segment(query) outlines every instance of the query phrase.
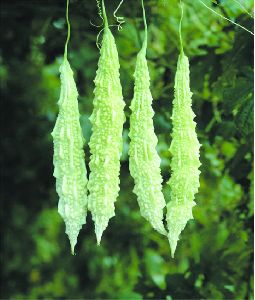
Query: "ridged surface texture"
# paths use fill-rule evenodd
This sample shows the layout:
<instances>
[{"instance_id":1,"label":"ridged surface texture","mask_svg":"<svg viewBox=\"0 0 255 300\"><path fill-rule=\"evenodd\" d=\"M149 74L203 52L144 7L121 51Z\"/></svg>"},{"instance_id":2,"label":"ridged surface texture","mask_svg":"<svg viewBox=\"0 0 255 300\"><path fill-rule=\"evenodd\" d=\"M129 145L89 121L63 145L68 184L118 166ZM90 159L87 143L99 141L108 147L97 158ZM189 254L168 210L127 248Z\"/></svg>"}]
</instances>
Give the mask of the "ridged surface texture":
<instances>
[{"instance_id":1,"label":"ridged surface texture","mask_svg":"<svg viewBox=\"0 0 255 300\"><path fill-rule=\"evenodd\" d=\"M130 119L130 135L129 164L130 172L135 181L134 193L137 195L141 213L142 216L150 222L153 228L162 234L166 234L166 233L163 223L163 209L166 205L162 191L162 178L160 168L160 158L157 152L156 147L158 141L154 131L153 120L154 112L152 108L152 96L150 90L150 78L147 64L145 47L144 46L137 56L136 67L134 76L135 80L134 96L130 107L132 111Z\"/></svg>"},{"instance_id":2,"label":"ridged surface texture","mask_svg":"<svg viewBox=\"0 0 255 300\"><path fill-rule=\"evenodd\" d=\"M167 206L167 221L169 233L168 236L173 257L175 252L180 233L185 227L188 220L193 218L192 213L192 208L195 204L194 199L195 194L198 192L199 184L199 168L200 164L199 157L199 150L200 146L195 129L196 125L193 119L194 119L195 115L192 110L192 94L190 90L189 75L189 61L182 51L178 58L177 70L175 78L175 97L173 102L172 125L173 123L172 142L170 147L170 151L172 155L171 166L172 174L168 183L169 183L171 190L171 199Z\"/></svg>"},{"instance_id":3,"label":"ridged surface texture","mask_svg":"<svg viewBox=\"0 0 255 300\"><path fill-rule=\"evenodd\" d=\"M58 210L65 222L66 226L66 232L70 240L72 251L74 254L74 248L77 242L77 237L82 226L86 223L87 205L87 176L83 150L84 140L79 120L78 100L77 100L78 94L72 71L68 61L65 57L60 68L61 88L60 98L58 102L59 108L59 112L55 126L52 133L54 144L54 175L56 178L56 188L59 198Z\"/></svg>"},{"instance_id":4,"label":"ridged surface texture","mask_svg":"<svg viewBox=\"0 0 255 300\"><path fill-rule=\"evenodd\" d=\"M93 220L95 224L95 230L98 244L100 244L102 234L108 225L109 219L115 215L114 203L118 195L119 187L120 158L122 150L122 136L123 124L125 120L124 110L124 104L121 85L119 76L119 65L118 54L114 38L108 27L105 26L97 73L95 80L95 88L94 92L95 96L93 103L94 107L93 112L90 118L93 131L89 145L91 153L90 168L91 171L89 179L88 188L90 193L88 203L89 210L91 211Z\"/></svg>"}]
</instances>

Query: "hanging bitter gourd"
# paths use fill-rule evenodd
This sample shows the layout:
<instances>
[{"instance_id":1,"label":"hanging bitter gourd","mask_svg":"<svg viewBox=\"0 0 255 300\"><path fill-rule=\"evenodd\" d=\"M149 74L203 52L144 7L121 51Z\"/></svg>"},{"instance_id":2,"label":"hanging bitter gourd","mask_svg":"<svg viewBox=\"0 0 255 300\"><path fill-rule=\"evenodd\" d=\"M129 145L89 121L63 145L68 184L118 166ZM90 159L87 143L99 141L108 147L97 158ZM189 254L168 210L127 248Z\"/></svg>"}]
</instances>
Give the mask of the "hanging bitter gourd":
<instances>
[{"instance_id":1,"label":"hanging bitter gourd","mask_svg":"<svg viewBox=\"0 0 255 300\"><path fill-rule=\"evenodd\" d=\"M134 96L130 107L132 111L130 119L130 133L129 164L130 172L135 181L134 193L137 195L141 213L141 215L151 223L152 227L162 234L166 234L166 233L163 223L163 209L166 205L162 191L162 180L160 168L160 158L156 150L157 138L154 131L153 120L154 112L152 108L152 96L150 90L150 77L146 58L147 40L147 26L144 6L142 1L143 14L145 27L145 36L142 48L137 56L136 66L134 75L135 81Z\"/></svg>"},{"instance_id":2,"label":"hanging bitter gourd","mask_svg":"<svg viewBox=\"0 0 255 300\"><path fill-rule=\"evenodd\" d=\"M93 103L94 107L93 112L90 118L92 125L92 135L89 144L91 153L90 168L90 172L88 187L90 193L88 200L88 207L92 214L92 217L95 224L95 230L98 244L100 244L102 234L108 225L109 219L115 215L114 203L118 195L119 187L120 158L122 150L122 136L123 124L125 120L124 109L124 104L120 79L118 54L114 38L108 26L104 3L102 0L102 7L104 23L104 30L97 73L95 80L94 98Z\"/></svg>"},{"instance_id":3,"label":"hanging bitter gourd","mask_svg":"<svg viewBox=\"0 0 255 300\"><path fill-rule=\"evenodd\" d=\"M192 110L192 94L190 90L190 81L189 77L190 73L189 68L189 62L183 51L181 35L181 17L180 26L180 37L181 51L178 59L177 70L175 77L174 96L172 118L173 129L172 134L172 141L169 149L172 155L171 166L172 174L169 181L171 195L171 199L167 205L167 222L169 231L168 236L173 258L180 233L185 227L188 220L193 218L192 213L192 207L196 204L194 201L194 195L198 192L199 184L199 168L200 164L199 157L199 150L200 146L195 129L196 125L194 121L195 114ZM182 14L183 16L183 10L181 5Z\"/></svg>"},{"instance_id":4,"label":"hanging bitter gourd","mask_svg":"<svg viewBox=\"0 0 255 300\"><path fill-rule=\"evenodd\" d=\"M74 248L77 242L77 237L82 226L86 223L87 205L87 176L84 158L84 154L83 150L84 140L79 120L78 100L77 102L78 93L73 76L73 72L67 59L67 47L70 36L70 26L68 18L68 9L69 1L67 0L67 10L66 14L68 26L68 35L65 47L64 59L60 67L61 88L60 97L58 102L59 108L59 112L55 126L52 133L54 144L54 156L53 160L54 166L54 175L56 178L56 188L59 198L58 210L66 225L66 232L70 240L72 253L74 253Z\"/></svg>"}]
</instances>

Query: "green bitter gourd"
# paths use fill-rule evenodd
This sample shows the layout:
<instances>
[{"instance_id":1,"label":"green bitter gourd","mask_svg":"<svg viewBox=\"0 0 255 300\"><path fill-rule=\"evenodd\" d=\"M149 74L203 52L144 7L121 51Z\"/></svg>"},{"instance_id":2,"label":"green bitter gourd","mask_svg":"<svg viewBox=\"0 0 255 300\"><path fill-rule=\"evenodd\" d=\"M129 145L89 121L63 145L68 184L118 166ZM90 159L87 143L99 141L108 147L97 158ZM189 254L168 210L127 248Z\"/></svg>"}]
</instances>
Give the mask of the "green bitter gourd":
<instances>
[{"instance_id":1,"label":"green bitter gourd","mask_svg":"<svg viewBox=\"0 0 255 300\"><path fill-rule=\"evenodd\" d=\"M195 114L192 110L192 94L190 90L190 81L189 77L190 73L189 68L189 62L183 51L181 35L181 17L180 26L180 37L181 51L178 59L176 76L175 77L174 96L172 118L173 129L172 134L172 141L169 149L172 155L171 166L172 174L169 183L171 191L171 199L167 205L167 222L169 231L168 236L173 258L175 252L180 233L185 227L188 220L193 218L192 213L192 207L196 204L194 201L194 195L198 192L199 184L199 168L200 164L199 157L199 150L200 146L195 129L196 125L194 121ZM181 5L182 14L183 16L183 10Z\"/></svg>"},{"instance_id":2,"label":"green bitter gourd","mask_svg":"<svg viewBox=\"0 0 255 300\"><path fill-rule=\"evenodd\" d=\"M69 1L67 0L67 8L66 15L68 26L68 35L65 47L64 59L60 67L61 88L60 97L58 102L59 108L59 113L52 133L54 144L54 155L53 159L54 167L54 177L56 177L56 188L59 198L58 210L66 225L66 232L70 241L72 253L74 254L74 248L77 242L77 237L82 226L86 223L87 207L87 174L84 159L84 152L83 150L84 140L79 120L78 100L77 102L78 93L73 76L73 72L67 59L67 47L70 36L70 26L68 18L68 9Z\"/></svg>"},{"instance_id":3,"label":"green bitter gourd","mask_svg":"<svg viewBox=\"0 0 255 300\"><path fill-rule=\"evenodd\" d=\"M108 225L109 219L115 215L114 203L118 195L119 186L120 159L122 148L122 136L123 124L125 120L124 109L124 104L120 79L118 54L114 38L109 28L105 10L104 1L102 1L102 6L104 22L104 31L97 72L95 80L95 86L94 93L95 97L93 103L94 107L93 112L90 118L92 125L92 135L89 144L91 153L90 168L91 172L89 178L88 188L90 193L88 200L88 207L92 214L92 217L95 224L95 230L98 244L100 244L102 234Z\"/></svg>"},{"instance_id":4,"label":"green bitter gourd","mask_svg":"<svg viewBox=\"0 0 255 300\"><path fill-rule=\"evenodd\" d=\"M156 150L157 140L154 130L153 119L154 112L152 108L152 101L153 101L150 89L150 77L146 58L147 40L147 28L145 12L143 1L142 2L143 13L145 28L145 36L142 48L137 56L136 66L134 75L135 79L134 97L130 107L132 111L130 119L130 135L129 164L130 172L135 181L134 193L137 195L141 213L141 215L151 223L152 227L162 234L166 234L166 233L163 223L163 209L166 205L162 191L162 178L160 168L160 158Z\"/></svg>"}]
</instances>

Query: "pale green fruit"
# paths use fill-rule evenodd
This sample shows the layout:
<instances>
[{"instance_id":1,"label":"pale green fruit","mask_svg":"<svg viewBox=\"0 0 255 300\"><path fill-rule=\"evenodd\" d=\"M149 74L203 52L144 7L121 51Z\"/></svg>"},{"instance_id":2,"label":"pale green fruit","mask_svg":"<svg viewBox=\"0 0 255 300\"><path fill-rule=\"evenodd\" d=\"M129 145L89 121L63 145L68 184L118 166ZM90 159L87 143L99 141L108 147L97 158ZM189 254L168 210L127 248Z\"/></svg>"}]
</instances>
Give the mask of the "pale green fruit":
<instances>
[{"instance_id":1,"label":"pale green fruit","mask_svg":"<svg viewBox=\"0 0 255 300\"><path fill-rule=\"evenodd\" d=\"M71 68L65 56L62 64L60 68L61 88L60 98L58 102L59 108L59 112L55 126L52 133L54 144L54 175L56 178L56 187L59 198L58 210L65 222L66 226L66 232L70 240L72 252L74 254L74 248L77 242L77 237L82 226L86 223L87 207L87 176L84 158L84 152L83 150L84 140L79 120L78 100L77 102L78 93Z\"/></svg>"},{"instance_id":2,"label":"pale green fruit","mask_svg":"<svg viewBox=\"0 0 255 300\"><path fill-rule=\"evenodd\" d=\"M146 57L147 35L146 37L143 46L137 57L135 73L134 75L135 79L134 97L130 107L132 111L130 119L130 134L129 165L130 171L135 183L134 193L137 195L140 208L141 215L150 222L153 228L162 234L166 234L166 233L163 223L163 209L166 205L162 191L162 178L160 168L160 158L156 150L157 141L158 141L154 131L153 118L154 112L152 108L152 96L150 90L150 77Z\"/></svg>"},{"instance_id":3,"label":"pale green fruit","mask_svg":"<svg viewBox=\"0 0 255 300\"><path fill-rule=\"evenodd\" d=\"M95 88L94 92L95 96L93 103L94 107L93 112L90 118L93 131L89 145L91 153L90 168L91 172L89 178L88 188L90 193L88 200L88 207L92 214L92 217L95 224L95 230L98 244L100 244L102 234L108 225L109 219L115 215L114 203L117 198L119 190L120 157L122 150L122 136L123 124L125 120L124 110L124 104L120 79L118 54L114 38L106 22L105 26L97 73L95 80Z\"/></svg>"},{"instance_id":4,"label":"pale green fruit","mask_svg":"<svg viewBox=\"0 0 255 300\"><path fill-rule=\"evenodd\" d=\"M199 150L200 146L195 129L196 125L193 119L194 119L195 115L192 110L192 104L189 75L189 62L182 50L178 60L178 61L175 79L175 97L173 102L172 125L173 123L172 142L170 148L172 156L171 166L172 174L168 183L169 183L171 190L171 199L167 206L167 221L169 233L168 236L173 257L174 255L180 233L185 227L189 219L192 219L192 208L195 204L194 199L195 195L198 191L199 185L199 168L200 164L199 157Z\"/></svg>"}]
</instances>

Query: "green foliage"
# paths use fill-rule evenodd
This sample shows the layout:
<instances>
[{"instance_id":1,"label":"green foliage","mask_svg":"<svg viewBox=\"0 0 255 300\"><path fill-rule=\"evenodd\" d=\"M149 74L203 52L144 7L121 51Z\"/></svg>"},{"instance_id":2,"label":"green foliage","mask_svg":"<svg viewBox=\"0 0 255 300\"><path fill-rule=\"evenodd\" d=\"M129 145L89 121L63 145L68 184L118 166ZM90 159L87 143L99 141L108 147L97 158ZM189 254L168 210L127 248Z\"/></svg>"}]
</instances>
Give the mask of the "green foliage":
<instances>
[{"instance_id":1,"label":"green foliage","mask_svg":"<svg viewBox=\"0 0 255 300\"><path fill-rule=\"evenodd\" d=\"M183 34L184 46L190 59L191 83L199 140L203 144L201 148L201 173L200 188L193 211L195 221L190 221L182 235L174 261L170 257L168 241L160 235L141 217L135 196L132 192L133 181L129 174L127 153L129 144L128 134L130 110L127 110L127 121L124 126L124 142L120 180L120 192L116 207L116 217L110 220L111 229L106 231L100 247L96 246L91 215L87 219L87 225L81 230L75 256L70 255L70 246L64 232L64 225L57 211L58 198L55 192L52 163L52 140L50 134L56 120L59 88L58 68L61 60L66 33L64 20L65 8L60 2L48 1L35 6L33 1L21 5L19 1L8 1L3 6L3 20L6 29L1 33L0 72L2 97L4 101L2 151L6 166L2 173L3 181L1 216L2 262L1 298L14 299L210 299L253 299L253 255L251 246L253 241L252 225L253 219L253 134L245 104L252 99L253 40L251 36L209 12L195 1L183 0L185 7L183 23ZM169 178L170 157L168 147L171 141L169 134L172 128L170 102L173 98L173 88L178 52L178 25L180 14L177 0L161 1L151 0L146 2L149 24L149 47L147 57L151 80L151 90L154 99L153 108L155 112L154 121L163 178L165 199L169 201L169 187L165 184ZM87 141L91 135L91 125L87 118L92 113L93 81L99 54L95 44L95 38L98 30L89 24L88 20L99 23L93 16L97 15L95 2L82 1L71 1L72 8L71 12L73 35L69 55L70 62L75 72L75 80L80 93L81 126ZM133 95L133 75L135 68L136 54L141 47L143 25L139 1L124 1L120 13L126 16L126 23L120 33L113 27L119 52L124 96L129 106ZM228 15L251 30L253 20L239 8ZM110 16L119 1L107 1ZM85 147L87 165L90 151ZM224 9L231 4L229 0L224 2ZM214 8L221 12L221 5ZM249 1L245 2L250 12Z\"/></svg>"}]
</instances>

